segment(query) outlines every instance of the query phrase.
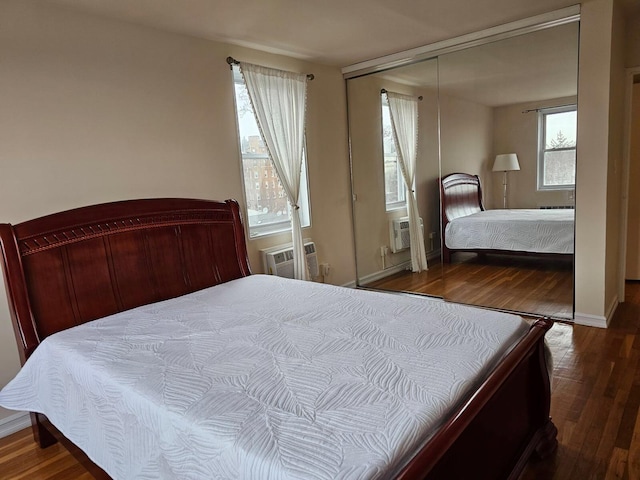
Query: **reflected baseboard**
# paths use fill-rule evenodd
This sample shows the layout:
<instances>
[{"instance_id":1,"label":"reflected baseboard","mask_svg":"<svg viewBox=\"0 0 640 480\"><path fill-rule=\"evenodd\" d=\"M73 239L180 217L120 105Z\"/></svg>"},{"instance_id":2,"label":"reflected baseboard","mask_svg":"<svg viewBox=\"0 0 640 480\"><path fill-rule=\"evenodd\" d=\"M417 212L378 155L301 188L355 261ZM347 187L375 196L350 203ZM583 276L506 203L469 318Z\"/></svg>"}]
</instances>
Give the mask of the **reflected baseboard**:
<instances>
[{"instance_id":1,"label":"reflected baseboard","mask_svg":"<svg viewBox=\"0 0 640 480\"><path fill-rule=\"evenodd\" d=\"M361 285L365 285L371 283L402 271L411 269L411 261L407 261L400 264L373 273L360 278L358 284Z\"/></svg>"},{"instance_id":2,"label":"reflected baseboard","mask_svg":"<svg viewBox=\"0 0 640 480\"><path fill-rule=\"evenodd\" d=\"M392 266L365 276L359 279L357 285L363 286L382 279L405 270L411 270L411 260L408 260L397 265ZM431 265L434 260L440 261L441 251L442 250L438 249L427 253L427 262ZM355 283L351 285L352 281L348 286L356 286Z\"/></svg>"}]
</instances>

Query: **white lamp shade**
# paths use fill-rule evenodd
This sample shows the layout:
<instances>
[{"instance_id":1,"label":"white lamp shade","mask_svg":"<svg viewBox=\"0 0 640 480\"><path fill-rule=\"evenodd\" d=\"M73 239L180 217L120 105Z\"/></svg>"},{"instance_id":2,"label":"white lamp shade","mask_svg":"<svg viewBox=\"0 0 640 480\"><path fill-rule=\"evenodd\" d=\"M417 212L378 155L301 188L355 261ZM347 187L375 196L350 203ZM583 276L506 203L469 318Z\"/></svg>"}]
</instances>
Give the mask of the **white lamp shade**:
<instances>
[{"instance_id":1,"label":"white lamp shade","mask_svg":"<svg viewBox=\"0 0 640 480\"><path fill-rule=\"evenodd\" d=\"M496 156L493 167L492 171L515 171L520 170L517 155L514 153L510 153L508 154L500 154Z\"/></svg>"}]
</instances>

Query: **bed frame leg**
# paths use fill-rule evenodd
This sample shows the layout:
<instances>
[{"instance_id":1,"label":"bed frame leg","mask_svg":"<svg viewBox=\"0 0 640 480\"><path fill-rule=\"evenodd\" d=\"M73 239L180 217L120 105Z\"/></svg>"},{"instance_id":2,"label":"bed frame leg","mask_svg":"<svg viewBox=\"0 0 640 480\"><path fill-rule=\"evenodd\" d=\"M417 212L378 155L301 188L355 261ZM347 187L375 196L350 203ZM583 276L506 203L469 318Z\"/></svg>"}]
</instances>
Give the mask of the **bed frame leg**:
<instances>
[{"instance_id":1,"label":"bed frame leg","mask_svg":"<svg viewBox=\"0 0 640 480\"><path fill-rule=\"evenodd\" d=\"M40 448L46 448L56 443L58 441L51 432L45 428L38 418L38 414L32 412L30 413L32 425L32 430L35 442L39 444Z\"/></svg>"},{"instance_id":2,"label":"bed frame leg","mask_svg":"<svg viewBox=\"0 0 640 480\"><path fill-rule=\"evenodd\" d=\"M558 430L551 420L550 418L549 421L542 427L540 439L535 448L535 453L538 459L544 459L554 454L557 449L558 444L557 437Z\"/></svg>"}]
</instances>

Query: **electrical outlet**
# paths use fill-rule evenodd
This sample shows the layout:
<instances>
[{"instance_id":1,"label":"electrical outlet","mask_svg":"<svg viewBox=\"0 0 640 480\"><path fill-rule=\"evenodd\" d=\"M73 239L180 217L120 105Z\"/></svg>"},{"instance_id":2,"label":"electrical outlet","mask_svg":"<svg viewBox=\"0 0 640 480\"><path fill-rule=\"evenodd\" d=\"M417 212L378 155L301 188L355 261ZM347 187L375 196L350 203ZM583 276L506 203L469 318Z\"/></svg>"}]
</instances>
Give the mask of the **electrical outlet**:
<instances>
[{"instance_id":1,"label":"electrical outlet","mask_svg":"<svg viewBox=\"0 0 640 480\"><path fill-rule=\"evenodd\" d=\"M330 273L330 264L326 263L323 263L319 265L320 273L323 277L327 277Z\"/></svg>"}]
</instances>

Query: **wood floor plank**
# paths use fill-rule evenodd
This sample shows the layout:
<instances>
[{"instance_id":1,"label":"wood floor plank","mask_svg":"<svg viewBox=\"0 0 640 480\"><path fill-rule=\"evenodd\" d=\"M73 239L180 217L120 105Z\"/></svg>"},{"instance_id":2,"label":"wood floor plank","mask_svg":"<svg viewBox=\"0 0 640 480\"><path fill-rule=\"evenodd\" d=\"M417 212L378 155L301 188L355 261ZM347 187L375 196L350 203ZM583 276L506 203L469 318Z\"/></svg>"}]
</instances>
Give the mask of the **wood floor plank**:
<instances>
[{"instance_id":1,"label":"wood floor plank","mask_svg":"<svg viewBox=\"0 0 640 480\"><path fill-rule=\"evenodd\" d=\"M611 461L610 462L606 473L605 480L624 479L628 478L627 469L627 465L628 451L623 449L615 448L611 457Z\"/></svg>"}]
</instances>

